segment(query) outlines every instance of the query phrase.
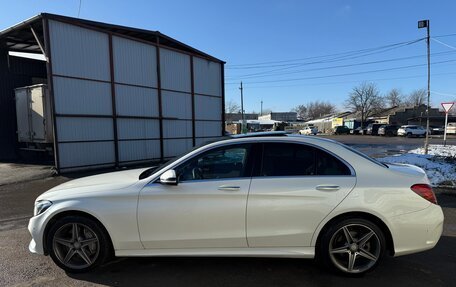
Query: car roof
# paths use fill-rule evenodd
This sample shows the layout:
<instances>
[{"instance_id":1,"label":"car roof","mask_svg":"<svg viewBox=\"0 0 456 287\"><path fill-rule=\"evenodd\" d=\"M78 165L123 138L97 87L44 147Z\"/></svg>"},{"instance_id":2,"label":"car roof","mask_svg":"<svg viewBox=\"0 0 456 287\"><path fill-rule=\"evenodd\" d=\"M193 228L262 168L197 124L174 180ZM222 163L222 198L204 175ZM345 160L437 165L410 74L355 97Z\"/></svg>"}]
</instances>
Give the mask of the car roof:
<instances>
[{"instance_id":1,"label":"car roof","mask_svg":"<svg viewBox=\"0 0 456 287\"><path fill-rule=\"evenodd\" d=\"M286 136L288 133L284 131L271 131L269 132L263 132L249 133L233 135L230 137L235 138L244 138L257 137L261 137L280 136Z\"/></svg>"},{"instance_id":2,"label":"car roof","mask_svg":"<svg viewBox=\"0 0 456 287\"><path fill-rule=\"evenodd\" d=\"M234 135L230 137L226 137L216 142L251 142L266 141L277 140L285 142L294 142L298 141L310 143L317 145L320 143L328 143L340 145L341 143L337 141L330 139L319 137L311 137L297 134L293 134L281 131L277 131L275 132L263 132L249 133L238 135Z\"/></svg>"}]
</instances>

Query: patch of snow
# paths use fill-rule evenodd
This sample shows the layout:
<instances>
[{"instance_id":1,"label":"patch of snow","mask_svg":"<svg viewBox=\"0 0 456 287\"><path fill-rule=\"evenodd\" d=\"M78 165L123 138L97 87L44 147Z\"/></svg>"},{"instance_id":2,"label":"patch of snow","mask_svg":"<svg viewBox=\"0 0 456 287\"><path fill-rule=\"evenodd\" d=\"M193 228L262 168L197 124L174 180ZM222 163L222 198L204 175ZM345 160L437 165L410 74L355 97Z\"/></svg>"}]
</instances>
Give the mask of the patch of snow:
<instances>
[{"instance_id":1,"label":"patch of snow","mask_svg":"<svg viewBox=\"0 0 456 287\"><path fill-rule=\"evenodd\" d=\"M401 163L414 165L424 169L432 185L435 186L452 182L454 186L456 182L456 146L431 145L429 148L429 154L424 156L424 150L421 148L410 151L406 154L385 157L377 159L385 163Z\"/></svg>"},{"instance_id":2,"label":"patch of snow","mask_svg":"<svg viewBox=\"0 0 456 287\"><path fill-rule=\"evenodd\" d=\"M456 157L456 145L449 145L445 146L441 145L429 145L428 152L429 155L441 156L446 157ZM410 150L409 153L420 154L424 154L424 148L417 148L419 149Z\"/></svg>"}]
</instances>

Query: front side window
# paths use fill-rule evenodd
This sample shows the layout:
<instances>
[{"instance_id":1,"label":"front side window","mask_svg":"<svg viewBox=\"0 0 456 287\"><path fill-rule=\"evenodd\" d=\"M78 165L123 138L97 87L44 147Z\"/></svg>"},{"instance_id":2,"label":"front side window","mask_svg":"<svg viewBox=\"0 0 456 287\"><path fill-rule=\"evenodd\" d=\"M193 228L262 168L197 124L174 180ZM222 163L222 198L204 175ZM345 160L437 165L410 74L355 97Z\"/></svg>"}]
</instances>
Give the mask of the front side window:
<instances>
[{"instance_id":1,"label":"front side window","mask_svg":"<svg viewBox=\"0 0 456 287\"><path fill-rule=\"evenodd\" d=\"M229 147L219 148L206 152L193 158L176 168L177 175L180 181L203 180L210 179L237 178L246 176L250 176L247 166L247 160L248 152L250 148L249 145L238 145Z\"/></svg>"},{"instance_id":2,"label":"front side window","mask_svg":"<svg viewBox=\"0 0 456 287\"><path fill-rule=\"evenodd\" d=\"M260 174L262 176L296 176L341 175L351 175L351 172L348 166L340 160L327 152L317 148L301 144L279 143L265 143L263 153L262 168Z\"/></svg>"}]
</instances>

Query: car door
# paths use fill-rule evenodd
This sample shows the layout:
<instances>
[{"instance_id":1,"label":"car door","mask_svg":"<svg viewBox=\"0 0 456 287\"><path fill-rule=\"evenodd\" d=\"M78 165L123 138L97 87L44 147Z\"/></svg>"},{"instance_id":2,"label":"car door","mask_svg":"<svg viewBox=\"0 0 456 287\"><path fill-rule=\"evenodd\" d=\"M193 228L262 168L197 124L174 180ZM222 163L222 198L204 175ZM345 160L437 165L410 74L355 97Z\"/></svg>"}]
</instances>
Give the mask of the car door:
<instances>
[{"instance_id":1,"label":"car door","mask_svg":"<svg viewBox=\"0 0 456 287\"><path fill-rule=\"evenodd\" d=\"M161 184L158 179L144 187L140 194L138 206L138 222L141 240L145 248L186 248L247 247L245 227L246 205L248 191L251 179L251 159L250 155L251 145L247 144L239 144L215 148L200 154L186 161L175 168L178 179L178 185Z\"/></svg>"},{"instance_id":2,"label":"car door","mask_svg":"<svg viewBox=\"0 0 456 287\"><path fill-rule=\"evenodd\" d=\"M263 143L262 163L260 168L256 170L250 188L247 210L247 235L249 247L265 247L310 246L313 235L318 225L353 188L356 182L354 171L349 165L334 155L320 148L298 143Z\"/></svg>"}]
</instances>

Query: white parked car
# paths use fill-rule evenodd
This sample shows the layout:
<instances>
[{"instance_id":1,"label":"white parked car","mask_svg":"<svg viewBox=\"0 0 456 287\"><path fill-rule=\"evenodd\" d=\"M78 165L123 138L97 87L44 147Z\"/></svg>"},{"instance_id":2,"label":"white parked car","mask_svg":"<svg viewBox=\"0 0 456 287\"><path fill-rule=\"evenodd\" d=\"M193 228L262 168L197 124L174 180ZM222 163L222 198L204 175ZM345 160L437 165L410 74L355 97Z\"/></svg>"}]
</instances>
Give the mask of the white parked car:
<instances>
[{"instance_id":1,"label":"white parked car","mask_svg":"<svg viewBox=\"0 0 456 287\"><path fill-rule=\"evenodd\" d=\"M418 125L404 125L400 127L397 132L398 136L405 136L409 137L416 136L425 136L426 134L426 128L423 127Z\"/></svg>"},{"instance_id":2,"label":"white parked car","mask_svg":"<svg viewBox=\"0 0 456 287\"><path fill-rule=\"evenodd\" d=\"M384 164L333 140L280 133L264 133L218 141L196 149L158 168L129 170L76 179L53 188L38 197L35 203L35 210L28 227L32 237L29 248L32 253L50 255L57 265L69 272L85 272L101 264L113 254L117 256L232 256L316 258L331 269L348 274L362 274L375 268L385 255L400 256L431 249L437 244L443 230L443 214L423 170L412 165Z\"/></svg>"},{"instance_id":3,"label":"white parked car","mask_svg":"<svg viewBox=\"0 0 456 287\"><path fill-rule=\"evenodd\" d=\"M304 135L309 135L314 134L312 135L317 135L318 132L318 128L313 126L308 126L303 129L299 130L299 134Z\"/></svg>"},{"instance_id":4,"label":"white parked car","mask_svg":"<svg viewBox=\"0 0 456 287\"><path fill-rule=\"evenodd\" d=\"M456 134L456 122L452 122L454 123L448 123L447 128L447 134Z\"/></svg>"}]
</instances>

